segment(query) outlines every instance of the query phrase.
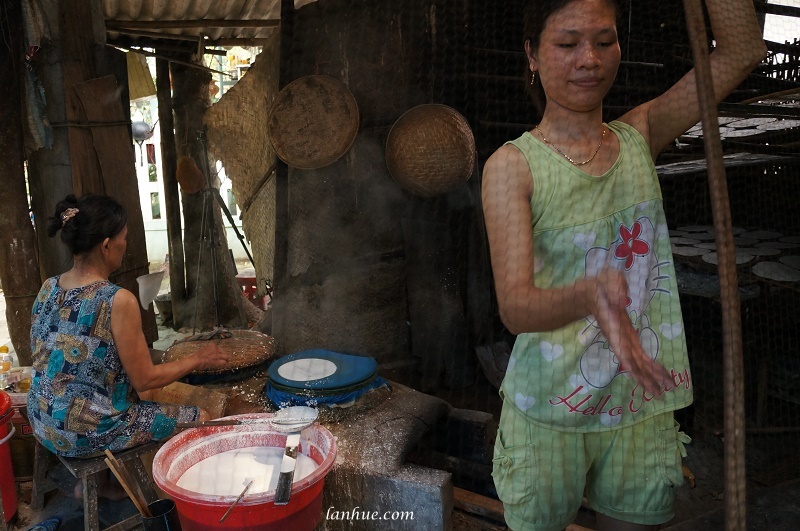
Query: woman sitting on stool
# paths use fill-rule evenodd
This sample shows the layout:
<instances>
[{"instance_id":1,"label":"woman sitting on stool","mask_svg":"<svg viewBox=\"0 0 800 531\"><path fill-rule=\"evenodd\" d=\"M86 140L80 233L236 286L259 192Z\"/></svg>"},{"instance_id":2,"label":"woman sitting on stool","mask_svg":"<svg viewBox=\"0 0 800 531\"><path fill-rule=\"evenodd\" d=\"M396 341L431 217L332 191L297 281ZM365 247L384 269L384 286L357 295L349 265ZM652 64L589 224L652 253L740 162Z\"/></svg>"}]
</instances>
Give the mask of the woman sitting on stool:
<instances>
[{"instance_id":1,"label":"woman sitting on stool","mask_svg":"<svg viewBox=\"0 0 800 531\"><path fill-rule=\"evenodd\" d=\"M154 366L143 332L138 300L132 293L108 281L108 276L120 266L126 250L127 216L123 207L110 196L87 195L77 199L70 194L56 206L54 216L48 219L47 231L50 238L61 230L61 240L73 254L73 266L68 272L46 279L32 308L31 346L33 361L32 383L27 405L35 436L51 452L68 457L95 457L103 454L104 450L120 451L149 442L168 438L176 430L176 423L209 419L208 413L195 406L179 406L148 401L150 391L163 387L196 370L220 367L228 361L229 355L211 343L185 359Z\"/></svg>"}]
</instances>

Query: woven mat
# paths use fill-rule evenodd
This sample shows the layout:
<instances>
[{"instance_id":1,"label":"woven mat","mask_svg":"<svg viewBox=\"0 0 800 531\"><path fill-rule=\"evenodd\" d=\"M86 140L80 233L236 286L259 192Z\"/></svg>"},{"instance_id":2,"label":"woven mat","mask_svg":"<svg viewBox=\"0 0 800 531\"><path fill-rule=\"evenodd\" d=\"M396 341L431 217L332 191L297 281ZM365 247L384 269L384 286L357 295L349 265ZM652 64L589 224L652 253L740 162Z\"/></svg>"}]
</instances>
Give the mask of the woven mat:
<instances>
[{"instance_id":1,"label":"woven mat","mask_svg":"<svg viewBox=\"0 0 800 531\"><path fill-rule=\"evenodd\" d=\"M273 265L275 230L275 196L274 179L266 174L273 166L276 159L265 124L273 101L278 92L279 66L278 31L274 33L246 74L216 103L207 110L204 120L208 127L209 153L223 164L227 175L231 180L237 203L242 209L241 216L244 234L251 244L254 258L259 295L263 295L264 281L273 278Z\"/></svg>"}]
</instances>

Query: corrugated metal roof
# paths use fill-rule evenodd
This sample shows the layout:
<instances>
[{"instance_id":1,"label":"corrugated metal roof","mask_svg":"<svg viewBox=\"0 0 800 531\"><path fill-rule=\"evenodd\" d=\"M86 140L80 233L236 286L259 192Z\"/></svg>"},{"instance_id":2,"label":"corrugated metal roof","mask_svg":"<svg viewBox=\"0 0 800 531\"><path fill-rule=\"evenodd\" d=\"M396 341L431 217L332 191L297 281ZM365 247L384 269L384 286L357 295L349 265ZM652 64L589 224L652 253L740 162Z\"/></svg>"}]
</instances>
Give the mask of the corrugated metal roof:
<instances>
[{"instance_id":1,"label":"corrugated metal roof","mask_svg":"<svg viewBox=\"0 0 800 531\"><path fill-rule=\"evenodd\" d=\"M187 38L196 41L202 34L212 43L228 43L229 39L267 39L277 26L280 16L280 0L101 0L108 31L109 41L125 36L135 40Z\"/></svg>"}]
</instances>

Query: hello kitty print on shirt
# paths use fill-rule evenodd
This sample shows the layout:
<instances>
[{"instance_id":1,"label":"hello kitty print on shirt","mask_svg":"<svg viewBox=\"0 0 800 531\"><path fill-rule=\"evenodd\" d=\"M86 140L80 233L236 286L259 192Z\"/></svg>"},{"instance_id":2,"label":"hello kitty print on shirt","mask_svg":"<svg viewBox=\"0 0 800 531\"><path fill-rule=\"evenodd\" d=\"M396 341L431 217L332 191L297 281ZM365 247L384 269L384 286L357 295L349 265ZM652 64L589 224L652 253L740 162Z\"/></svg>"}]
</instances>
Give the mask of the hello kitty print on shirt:
<instances>
[{"instance_id":1,"label":"hello kitty print on shirt","mask_svg":"<svg viewBox=\"0 0 800 531\"><path fill-rule=\"evenodd\" d=\"M595 276L606 267L622 270L628 283L629 293L626 310L638 334L645 353L652 359L658 359L660 342L657 333L651 328L647 309L656 292L661 292L671 295L670 291L659 286L660 282L666 280L670 277L661 273L661 269L669 265L670 261L659 261L652 244L656 235L656 231L650 219L646 217L640 217L630 227L620 224L617 237L611 244L609 248L595 247L588 250L585 257L586 275L590 277ZM600 330L594 316L588 316L587 326L581 335L584 342L588 336L591 341L581 357L580 368L583 379L594 388L605 388L618 376L628 372L627 368L621 364L611 349L608 340Z\"/></svg>"}]
</instances>

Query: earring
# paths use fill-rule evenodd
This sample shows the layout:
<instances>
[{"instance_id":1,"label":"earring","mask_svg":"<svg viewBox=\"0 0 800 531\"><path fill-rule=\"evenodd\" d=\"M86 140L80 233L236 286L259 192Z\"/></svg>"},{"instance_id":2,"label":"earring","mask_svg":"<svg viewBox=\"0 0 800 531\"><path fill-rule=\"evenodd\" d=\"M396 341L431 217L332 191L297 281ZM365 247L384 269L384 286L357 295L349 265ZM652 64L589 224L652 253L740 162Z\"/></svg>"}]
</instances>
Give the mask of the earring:
<instances>
[{"instance_id":1,"label":"earring","mask_svg":"<svg viewBox=\"0 0 800 531\"><path fill-rule=\"evenodd\" d=\"M531 74L532 74L531 77L530 86L533 88L536 76L535 70L534 72L532 69Z\"/></svg>"}]
</instances>

